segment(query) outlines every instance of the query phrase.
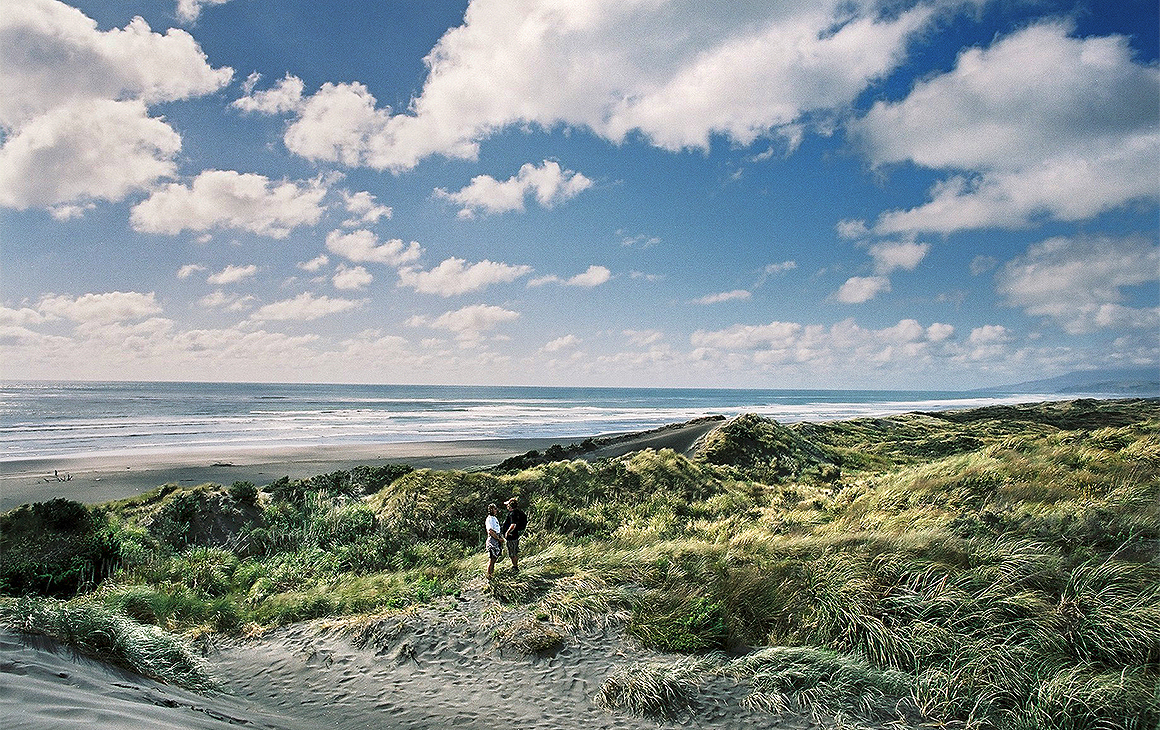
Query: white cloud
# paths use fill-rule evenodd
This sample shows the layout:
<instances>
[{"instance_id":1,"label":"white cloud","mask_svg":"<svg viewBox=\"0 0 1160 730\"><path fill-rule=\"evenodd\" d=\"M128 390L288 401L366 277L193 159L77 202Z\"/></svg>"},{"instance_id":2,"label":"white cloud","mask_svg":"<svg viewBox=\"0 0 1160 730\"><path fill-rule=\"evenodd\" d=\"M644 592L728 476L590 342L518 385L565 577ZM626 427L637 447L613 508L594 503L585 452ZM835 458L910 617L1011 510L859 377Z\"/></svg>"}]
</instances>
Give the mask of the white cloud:
<instances>
[{"instance_id":1,"label":"white cloud","mask_svg":"<svg viewBox=\"0 0 1160 730\"><path fill-rule=\"evenodd\" d=\"M373 225L383 218L389 219L392 215L392 207L379 205L375 201L375 196L366 191L351 193L345 189L342 193L347 212L354 214L351 218L343 222L343 227L355 227L361 225Z\"/></svg>"},{"instance_id":2,"label":"white cloud","mask_svg":"<svg viewBox=\"0 0 1160 730\"><path fill-rule=\"evenodd\" d=\"M225 170L207 170L200 173L188 187L179 183L171 183L153 193L149 198L134 206L131 212L131 223L137 231L175 235L186 229L197 231L218 228L238 229L276 238L285 238L296 227L317 223L324 211L321 202L327 191L322 179L297 183L289 181L275 182L262 175Z\"/></svg>"},{"instance_id":3,"label":"white cloud","mask_svg":"<svg viewBox=\"0 0 1160 730\"><path fill-rule=\"evenodd\" d=\"M316 296L306 292L291 299L264 305L251 315L252 321L312 321L323 317L361 307L366 300L351 300L339 298L331 298L324 295Z\"/></svg>"},{"instance_id":4,"label":"white cloud","mask_svg":"<svg viewBox=\"0 0 1160 730\"><path fill-rule=\"evenodd\" d=\"M593 185L592 181L582 174L571 170L563 170L556 161L545 160L539 168L530 163L523 164L516 175L502 182L486 174L473 177L470 184L457 192L450 193L442 188L435 188L435 195L463 206L459 213L460 217L469 218L479 212L488 213L498 213L524 210L524 199L530 194L543 206L548 208L572 198Z\"/></svg>"},{"instance_id":5,"label":"white cloud","mask_svg":"<svg viewBox=\"0 0 1160 730\"><path fill-rule=\"evenodd\" d=\"M221 271L208 277L207 283L217 285L221 285L235 283L254 276L258 271L258 267L252 264L241 266L237 266L231 264Z\"/></svg>"},{"instance_id":6,"label":"white cloud","mask_svg":"<svg viewBox=\"0 0 1160 730\"><path fill-rule=\"evenodd\" d=\"M49 208L48 211L53 218L60 221L64 221L83 217L87 211L95 209L96 205L91 202L74 205L65 204L57 205Z\"/></svg>"},{"instance_id":7,"label":"white cloud","mask_svg":"<svg viewBox=\"0 0 1160 730\"><path fill-rule=\"evenodd\" d=\"M617 229L616 234L620 239L621 245L627 247L645 249L662 243L662 238L655 236L651 236L643 234L630 235L623 230Z\"/></svg>"},{"instance_id":8,"label":"white cloud","mask_svg":"<svg viewBox=\"0 0 1160 730\"><path fill-rule=\"evenodd\" d=\"M55 107L15 130L0 148L0 205L22 210L31 207L49 207L73 201L101 200L118 201L135 191L150 188L158 179L173 176L175 169L172 159L181 147L180 137L169 125L159 119L149 117L144 103L139 101L91 100Z\"/></svg>"},{"instance_id":9,"label":"white cloud","mask_svg":"<svg viewBox=\"0 0 1160 730\"><path fill-rule=\"evenodd\" d=\"M212 68L195 40L184 30L170 29L163 35L153 32L142 18L134 18L124 29L98 30L95 22L76 9L54 0L9 0L0 19L0 123L5 139L0 155L0 205L22 209L32 206L46 207L97 200L116 201L173 173L173 158L182 145L178 134L162 119L149 116L148 105L209 94L227 84L232 77L232 68ZM57 207L72 212L78 208Z\"/></svg>"},{"instance_id":10,"label":"white cloud","mask_svg":"<svg viewBox=\"0 0 1160 730\"><path fill-rule=\"evenodd\" d=\"M549 353L559 352L559 351L572 348L578 345L581 340L573 334L569 334L550 341L543 346L542 351Z\"/></svg>"},{"instance_id":11,"label":"white cloud","mask_svg":"<svg viewBox=\"0 0 1160 730\"><path fill-rule=\"evenodd\" d=\"M790 260L788 260L783 262L770 264L764 268L763 273L767 275L772 275L786 272L797 268L797 262Z\"/></svg>"},{"instance_id":12,"label":"white cloud","mask_svg":"<svg viewBox=\"0 0 1160 730\"><path fill-rule=\"evenodd\" d=\"M986 345L1006 342L1011 339L1011 333L1005 326L999 325L986 325L972 329L967 342L973 345Z\"/></svg>"},{"instance_id":13,"label":"white cloud","mask_svg":"<svg viewBox=\"0 0 1160 730\"><path fill-rule=\"evenodd\" d=\"M1007 263L996 275L996 290L1008 305L1022 308L1029 315L1048 317L1069 333L1080 334L1108 328L1157 326L1159 319L1155 308L1137 308L1124 305L1125 288L1155 282L1160 278L1160 249L1143 238L1101 237L1052 238L1030 247L1025 254Z\"/></svg>"},{"instance_id":14,"label":"white cloud","mask_svg":"<svg viewBox=\"0 0 1160 730\"><path fill-rule=\"evenodd\" d=\"M49 317L33 309L26 307L19 309L13 309L8 307L0 306L0 325L9 326L16 326L37 325L46 321Z\"/></svg>"},{"instance_id":15,"label":"white cloud","mask_svg":"<svg viewBox=\"0 0 1160 730\"><path fill-rule=\"evenodd\" d=\"M870 232L864 220L841 220L835 227L836 231L841 238L852 239L864 238L868 236Z\"/></svg>"},{"instance_id":16,"label":"white cloud","mask_svg":"<svg viewBox=\"0 0 1160 730\"><path fill-rule=\"evenodd\" d=\"M730 291L707 295L694 300L693 303L705 305L709 305L723 302L750 299L752 295L748 290L734 290Z\"/></svg>"},{"instance_id":17,"label":"white cloud","mask_svg":"<svg viewBox=\"0 0 1160 730\"><path fill-rule=\"evenodd\" d=\"M403 170L432 154L474 159L481 140L511 125L584 127L617 144L636 132L653 144L668 149L705 148L714 134L745 145L764 135L798 139L803 117L813 111L841 110L853 101L871 82L884 77L904 60L908 40L929 25L937 13L926 4L898 12L881 13L876 3L827 0L817 3L731 4L725 9L710 4L640 0L613 3L477 0L468 6L463 25L446 32L426 59L430 70L421 92L400 115L378 105L364 84L325 84L297 108L283 138L289 150L310 159Z\"/></svg>"},{"instance_id":18,"label":"white cloud","mask_svg":"<svg viewBox=\"0 0 1160 730\"><path fill-rule=\"evenodd\" d=\"M304 262L297 262L296 267L305 271L313 272L317 271L329 263L329 258L324 254L320 254L319 256Z\"/></svg>"},{"instance_id":19,"label":"white cloud","mask_svg":"<svg viewBox=\"0 0 1160 730\"><path fill-rule=\"evenodd\" d=\"M207 270L207 267L199 264L187 264L180 267L176 275L180 279L185 279L198 272L202 272Z\"/></svg>"},{"instance_id":20,"label":"white cloud","mask_svg":"<svg viewBox=\"0 0 1160 730\"><path fill-rule=\"evenodd\" d=\"M890 211L880 216L873 230L878 234L925 231L946 233L981 227L1026 227L1043 216L1065 221L1083 220L1137 199L1156 199L1156 170L1160 165L1160 132L1156 125L1156 109L1160 102L1160 68L1135 62L1126 36L1073 38L1070 23L1055 21L1033 25L995 42L990 48L965 50L952 71L920 82L901 103L877 102L866 116L851 126L875 164L910 161L923 167L958 172L934 186L929 202L914 209Z\"/></svg>"},{"instance_id":21,"label":"white cloud","mask_svg":"<svg viewBox=\"0 0 1160 730\"><path fill-rule=\"evenodd\" d=\"M872 299L881 293L892 291L889 279L883 276L872 276L870 277L851 277L839 288L834 297L840 302L850 304L863 303Z\"/></svg>"},{"instance_id":22,"label":"white cloud","mask_svg":"<svg viewBox=\"0 0 1160 730\"><path fill-rule=\"evenodd\" d=\"M875 244L869 249L875 264L875 273L881 276L888 274L898 269L910 271L916 268L929 251L930 245L911 242L886 242Z\"/></svg>"},{"instance_id":23,"label":"white cloud","mask_svg":"<svg viewBox=\"0 0 1160 730\"><path fill-rule=\"evenodd\" d=\"M607 267L596 265L590 265L585 272L576 275L564 281L564 285L590 288L598 286L605 283L611 279L611 272Z\"/></svg>"},{"instance_id":24,"label":"white cloud","mask_svg":"<svg viewBox=\"0 0 1160 730\"><path fill-rule=\"evenodd\" d=\"M795 341L802 329L802 325L796 323L775 321L767 325L737 325L721 330L714 331L698 330L691 335L691 343L696 347L707 347L730 350L749 350L761 348L774 348L785 347Z\"/></svg>"},{"instance_id":25,"label":"white cloud","mask_svg":"<svg viewBox=\"0 0 1160 730\"><path fill-rule=\"evenodd\" d=\"M147 317L160 313L163 308L157 303L155 293L122 292L116 291L103 293L88 293L75 298L64 295L50 295L41 299L37 306L38 311L47 316L62 317L80 323L104 324Z\"/></svg>"},{"instance_id":26,"label":"white cloud","mask_svg":"<svg viewBox=\"0 0 1160 730\"><path fill-rule=\"evenodd\" d=\"M933 342L941 342L950 338L954 334L955 330L954 326L946 323L933 323L927 328L926 335L927 339Z\"/></svg>"},{"instance_id":27,"label":"white cloud","mask_svg":"<svg viewBox=\"0 0 1160 730\"><path fill-rule=\"evenodd\" d=\"M332 280L335 287L341 290L358 290L364 288L373 281L373 277L363 266L348 267L344 265L340 265Z\"/></svg>"},{"instance_id":28,"label":"white cloud","mask_svg":"<svg viewBox=\"0 0 1160 730\"><path fill-rule=\"evenodd\" d=\"M480 290L492 284L511 282L531 272L531 267L524 265L513 265L485 260L470 265L463 259L453 257L445 260L428 272L412 268L399 269L399 286L406 286L422 293L435 294L446 297Z\"/></svg>"},{"instance_id":29,"label":"white cloud","mask_svg":"<svg viewBox=\"0 0 1160 730\"><path fill-rule=\"evenodd\" d=\"M658 330L633 330L629 329L622 332L629 340L633 344L639 347L646 347L658 344L664 339L664 333Z\"/></svg>"},{"instance_id":30,"label":"white cloud","mask_svg":"<svg viewBox=\"0 0 1160 730\"><path fill-rule=\"evenodd\" d=\"M262 75L254 72L246 80L243 86L245 95L232 102L231 106L244 112L251 113L276 114L295 111L301 108L304 85L301 78L288 74L271 88L263 91L253 92L253 88Z\"/></svg>"},{"instance_id":31,"label":"white cloud","mask_svg":"<svg viewBox=\"0 0 1160 730\"><path fill-rule=\"evenodd\" d=\"M568 286L591 288L604 284L611 279L611 272L607 267L596 265L590 265L586 271L566 279L560 277L556 275L548 275L534 278L528 281L528 287L537 287L552 283Z\"/></svg>"},{"instance_id":32,"label":"white cloud","mask_svg":"<svg viewBox=\"0 0 1160 730\"><path fill-rule=\"evenodd\" d=\"M200 15L202 8L210 6L221 5L230 0L177 0L176 12L179 19L186 23L190 23L196 21Z\"/></svg>"},{"instance_id":33,"label":"white cloud","mask_svg":"<svg viewBox=\"0 0 1160 730\"><path fill-rule=\"evenodd\" d=\"M198 300L198 304L207 308L224 308L234 311L241 311L248 308L256 300L255 297L249 295L243 296L232 293L227 293L221 290L216 290Z\"/></svg>"},{"instance_id":34,"label":"white cloud","mask_svg":"<svg viewBox=\"0 0 1160 730\"><path fill-rule=\"evenodd\" d=\"M377 236L369 230L361 229L348 233L338 230L333 231L327 235L326 246L329 251L357 263L381 263L393 266L398 266L418 259L422 254L423 250L418 243L413 241L408 244L399 239L392 239L380 244Z\"/></svg>"},{"instance_id":35,"label":"white cloud","mask_svg":"<svg viewBox=\"0 0 1160 730\"><path fill-rule=\"evenodd\" d=\"M969 264L969 271L973 276L977 276L992 270L998 265L998 261L994 257L983 255L976 255Z\"/></svg>"},{"instance_id":36,"label":"white cloud","mask_svg":"<svg viewBox=\"0 0 1160 730\"><path fill-rule=\"evenodd\" d=\"M473 342L478 341L484 333L502 324L519 318L520 313L491 305L472 305L456 310L447 312L432 320L421 317L412 318L408 324L415 326L423 325L452 332L460 341Z\"/></svg>"}]
</instances>

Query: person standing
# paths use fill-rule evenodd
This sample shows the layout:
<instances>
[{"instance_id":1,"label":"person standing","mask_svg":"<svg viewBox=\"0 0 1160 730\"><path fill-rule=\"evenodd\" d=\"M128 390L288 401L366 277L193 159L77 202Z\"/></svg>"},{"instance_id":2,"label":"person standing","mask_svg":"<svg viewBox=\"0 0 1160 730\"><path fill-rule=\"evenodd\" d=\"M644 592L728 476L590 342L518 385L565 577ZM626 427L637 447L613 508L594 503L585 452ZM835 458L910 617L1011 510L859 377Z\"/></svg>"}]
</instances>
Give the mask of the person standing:
<instances>
[{"instance_id":1,"label":"person standing","mask_svg":"<svg viewBox=\"0 0 1160 730\"><path fill-rule=\"evenodd\" d=\"M486 539L486 545L489 558L487 569L487 577L491 579L496 562L501 559L504 541L498 516L498 506L493 503L488 505L488 516L485 521Z\"/></svg>"},{"instance_id":2,"label":"person standing","mask_svg":"<svg viewBox=\"0 0 1160 730\"><path fill-rule=\"evenodd\" d=\"M500 531L505 539L508 552L514 572L518 572L519 540L527 526L527 515L518 507L518 498L513 495L505 504L507 514Z\"/></svg>"}]
</instances>

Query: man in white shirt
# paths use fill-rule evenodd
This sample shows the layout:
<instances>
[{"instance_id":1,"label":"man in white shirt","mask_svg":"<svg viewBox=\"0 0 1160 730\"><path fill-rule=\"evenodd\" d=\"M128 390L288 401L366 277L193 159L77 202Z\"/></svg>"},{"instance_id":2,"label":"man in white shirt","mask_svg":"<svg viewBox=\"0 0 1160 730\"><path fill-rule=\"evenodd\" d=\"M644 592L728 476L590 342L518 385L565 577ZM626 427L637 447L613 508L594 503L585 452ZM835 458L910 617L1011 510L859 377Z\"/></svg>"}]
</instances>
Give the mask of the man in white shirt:
<instances>
[{"instance_id":1,"label":"man in white shirt","mask_svg":"<svg viewBox=\"0 0 1160 730\"><path fill-rule=\"evenodd\" d=\"M485 521L485 529L487 533L486 541L489 558L487 570L487 577L491 579L496 562L502 558L504 540L500 532L501 528L498 518L498 506L494 503L488 505L488 516Z\"/></svg>"}]
</instances>

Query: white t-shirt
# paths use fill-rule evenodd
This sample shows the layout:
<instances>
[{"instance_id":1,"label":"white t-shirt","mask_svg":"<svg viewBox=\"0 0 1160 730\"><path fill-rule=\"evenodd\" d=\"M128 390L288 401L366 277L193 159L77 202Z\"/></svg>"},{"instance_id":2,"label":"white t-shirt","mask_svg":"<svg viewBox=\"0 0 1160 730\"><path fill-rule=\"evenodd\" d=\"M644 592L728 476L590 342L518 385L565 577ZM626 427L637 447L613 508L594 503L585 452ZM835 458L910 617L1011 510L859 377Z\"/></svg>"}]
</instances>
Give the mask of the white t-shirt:
<instances>
[{"instance_id":1,"label":"white t-shirt","mask_svg":"<svg viewBox=\"0 0 1160 730\"><path fill-rule=\"evenodd\" d=\"M491 531L493 531L497 534L500 534L500 523L497 516L489 514L485 522L485 529L487 531L487 537L491 539Z\"/></svg>"}]
</instances>

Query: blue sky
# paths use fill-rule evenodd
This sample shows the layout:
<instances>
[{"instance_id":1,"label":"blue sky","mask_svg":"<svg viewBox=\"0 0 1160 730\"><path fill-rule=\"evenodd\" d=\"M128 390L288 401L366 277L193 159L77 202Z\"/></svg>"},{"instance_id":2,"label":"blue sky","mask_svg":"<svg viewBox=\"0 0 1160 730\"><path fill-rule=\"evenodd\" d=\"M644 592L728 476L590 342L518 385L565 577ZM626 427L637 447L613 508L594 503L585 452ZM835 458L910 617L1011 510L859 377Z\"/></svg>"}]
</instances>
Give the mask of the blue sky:
<instances>
[{"instance_id":1,"label":"blue sky","mask_svg":"<svg viewBox=\"0 0 1160 730\"><path fill-rule=\"evenodd\" d=\"M1155 2L764 2L715 4L682 0L558 0L342 3L229 0L78 2L11 0L0 24L0 337L4 378L868 388L967 388L1039 378L1080 369L1158 364L1160 326L1158 9Z\"/></svg>"}]
</instances>

